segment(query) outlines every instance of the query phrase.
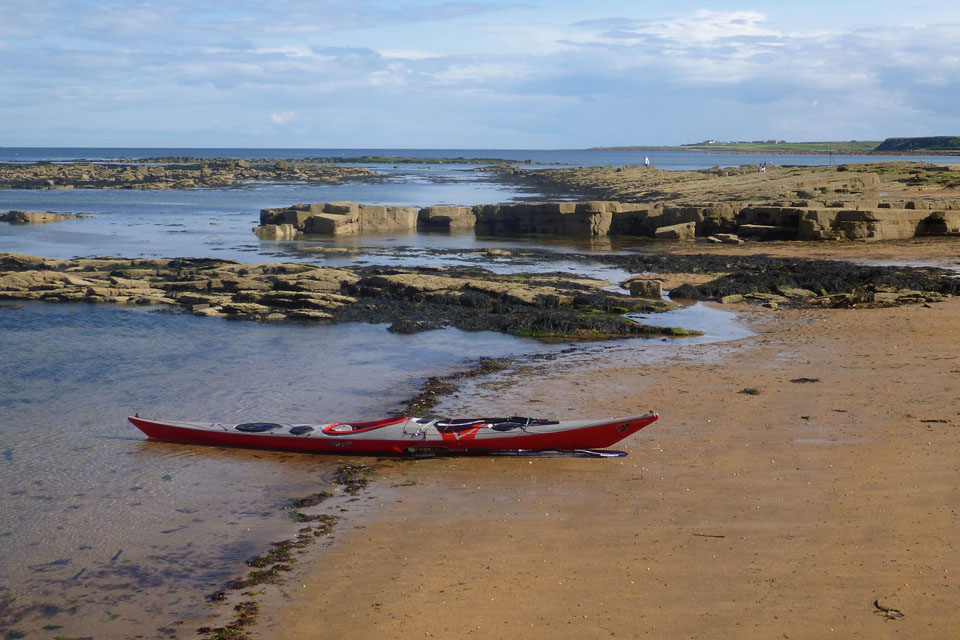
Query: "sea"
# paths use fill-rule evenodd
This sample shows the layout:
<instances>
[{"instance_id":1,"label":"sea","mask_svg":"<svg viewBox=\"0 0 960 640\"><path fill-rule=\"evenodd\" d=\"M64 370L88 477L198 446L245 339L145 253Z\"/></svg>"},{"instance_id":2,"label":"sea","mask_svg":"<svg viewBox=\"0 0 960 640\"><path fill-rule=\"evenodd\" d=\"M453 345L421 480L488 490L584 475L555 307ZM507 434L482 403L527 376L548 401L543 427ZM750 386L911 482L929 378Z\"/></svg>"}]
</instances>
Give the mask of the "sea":
<instances>
[{"instance_id":1,"label":"sea","mask_svg":"<svg viewBox=\"0 0 960 640\"><path fill-rule=\"evenodd\" d=\"M202 620L214 607L204 597L246 572L245 560L296 530L282 508L286 500L330 488L330 474L344 457L185 446L148 441L126 421L128 415L227 422L361 420L396 414L427 378L469 368L479 357L526 359L547 353L560 358L569 348L501 334L444 329L411 335L390 334L383 324L269 325L196 317L158 308L0 301L0 638L190 638L182 622ZM546 167L640 164L645 156L662 169L691 169L761 163L808 165L878 161L873 156L788 156L593 150L0 148L0 162L113 161L158 157L280 158L386 156L412 158L404 163L364 165L381 174L375 179L330 185L252 183L238 188L161 191L119 190L0 190L0 209L83 213L90 217L37 226L0 225L0 250L61 258L108 256L132 258L213 257L248 262L298 261L331 266L479 265L497 271L559 270L608 280L614 290L627 274L590 258L604 251L644 251L643 243L537 238L488 238L467 234L407 233L293 242L262 242L251 233L261 208L337 200L415 206L528 201L545 195L501 182L480 163L436 164L416 161L439 157L500 158ZM694 305L648 321L704 331L702 338L655 343L638 338L617 344L637 358L668 358L692 344L736 339L750 334L732 315L705 305ZM563 258L540 266L484 257L481 249L527 247L557 251Z\"/></svg>"}]
</instances>

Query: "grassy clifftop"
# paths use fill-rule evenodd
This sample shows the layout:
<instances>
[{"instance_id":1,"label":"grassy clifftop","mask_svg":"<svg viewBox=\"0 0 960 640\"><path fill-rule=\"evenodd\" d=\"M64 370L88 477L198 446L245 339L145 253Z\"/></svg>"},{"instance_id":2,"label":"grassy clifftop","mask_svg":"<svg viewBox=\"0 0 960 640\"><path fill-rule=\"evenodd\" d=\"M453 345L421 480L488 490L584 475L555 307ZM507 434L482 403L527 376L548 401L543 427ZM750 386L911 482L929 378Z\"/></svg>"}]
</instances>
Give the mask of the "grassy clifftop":
<instances>
[{"instance_id":1,"label":"grassy clifftop","mask_svg":"<svg viewBox=\"0 0 960 640\"><path fill-rule=\"evenodd\" d=\"M932 136L930 137L888 138L875 148L875 152L910 152L927 151L950 152L960 153L960 136Z\"/></svg>"}]
</instances>

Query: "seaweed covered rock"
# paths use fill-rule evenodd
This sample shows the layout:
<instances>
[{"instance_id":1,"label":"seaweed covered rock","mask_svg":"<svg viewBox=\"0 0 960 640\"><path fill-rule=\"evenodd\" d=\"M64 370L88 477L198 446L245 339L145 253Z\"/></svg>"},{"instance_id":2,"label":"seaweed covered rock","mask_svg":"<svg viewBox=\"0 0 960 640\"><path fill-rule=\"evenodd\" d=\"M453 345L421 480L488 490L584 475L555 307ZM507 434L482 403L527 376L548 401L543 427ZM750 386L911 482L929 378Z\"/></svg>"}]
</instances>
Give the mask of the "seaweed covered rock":
<instances>
[{"instance_id":1,"label":"seaweed covered rock","mask_svg":"<svg viewBox=\"0 0 960 640\"><path fill-rule=\"evenodd\" d=\"M343 321L389 322L391 331L407 333L451 326L466 330L491 330L548 340L586 340L650 335L687 336L682 330L646 326L624 315L633 312L653 312L667 310L667 303L645 300L603 290L604 282L592 281L589 287L583 279L566 279L556 276L522 277L484 273L477 269L454 269L442 274L413 269L370 268L355 282L344 289L357 298L357 303L340 308L334 314Z\"/></svg>"},{"instance_id":2,"label":"seaweed covered rock","mask_svg":"<svg viewBox=\"0 0 960 640\"><path fill-rule=\"evenodd\" d=\"M933 268L856 265L849 262L829 260L805 260L754 255L736 257L711 255L611 255L598 258L604 262L615 264L634 272L692 273L701 274L717 273L717 279L699 285L683 284L670 292L670 298L687 299L728 299L732 296L742 296L748 300L771 301L766 298L772 294L783 299L776 302L798 306L808 306L864 304L906 304L914 302L933 301L960 294L960 279L951 271Z\"/></svg>"},{"instance_id":3,"label":"seaweed covered rock","mask_svg":"<svg viewBox=\"0 0 960 640\"><path fill-rule=\"evenodd\" d=\"M700 300L707 299L707 296L700 291L699 288L688 283L684 283L670 291L669 296L671 299L690 300Z\"/></svg>"},{"instance_id":4,"label":"seaweed covered rock","mask_svg":"<svg viewBox=\"0 0 960 640\"><path fill-rule=\"evenodd\" d=\"M806 290L823 295L849 293L863 289L880 290L886 289L923 291L943 295L955 295L960 292L960 280L953 278L944 270L926 268L865 266L839 261L804 260L789 260L783 259L774 265L766 264L751 267L746 265L730 274L696 287L705 297L714 298L732 294L775 293L783 287Z\"/></svg>"}]
</instances>

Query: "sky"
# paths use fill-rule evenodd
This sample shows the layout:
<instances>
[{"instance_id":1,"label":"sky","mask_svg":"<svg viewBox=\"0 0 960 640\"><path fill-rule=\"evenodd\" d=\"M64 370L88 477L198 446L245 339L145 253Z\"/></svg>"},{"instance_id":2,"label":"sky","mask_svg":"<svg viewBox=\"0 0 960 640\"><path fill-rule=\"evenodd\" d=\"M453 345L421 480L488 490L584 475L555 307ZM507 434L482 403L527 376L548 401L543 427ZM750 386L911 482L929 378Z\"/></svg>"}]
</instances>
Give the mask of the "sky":
<instances>
[{"instance_id":1,"label":"sky","mask_svg":"<svg viewBox=\"0 0 960 640\"><path fill-rule=\"evenodd\" d=\"M941 0L803 1L501 0L0 0L0 146L407 148L553 149L624 145L675 145L709 140L880 140L893 136L960 135L960 2Z\"/></svg>"}]
</instances>

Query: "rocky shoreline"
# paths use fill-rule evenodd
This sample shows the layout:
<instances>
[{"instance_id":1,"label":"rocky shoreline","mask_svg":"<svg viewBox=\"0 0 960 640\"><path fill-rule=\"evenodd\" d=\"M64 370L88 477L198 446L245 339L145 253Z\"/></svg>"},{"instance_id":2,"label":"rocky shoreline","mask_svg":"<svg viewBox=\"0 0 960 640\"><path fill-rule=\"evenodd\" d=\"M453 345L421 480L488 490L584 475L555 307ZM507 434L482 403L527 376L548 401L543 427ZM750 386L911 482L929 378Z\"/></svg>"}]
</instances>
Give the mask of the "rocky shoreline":
<instances>
[{"instance_id":1,"label":"rocky shoreline","mask_svg":"<svg viewBox=\"0 0 960 640\"><path fill-rule=\"evenodd\" d=\"M376 172L360 167L345 167L322 163L268 159L257 161L226 159L190 159L190 162L127 163L110 163L88 162L64 163L41 162L29 164L13 163L0 163L0 189L146 189L157 190L237 187L250 182L338 183L346 180L371 179L379 176Z\"/></svg>"}]
</instances>

